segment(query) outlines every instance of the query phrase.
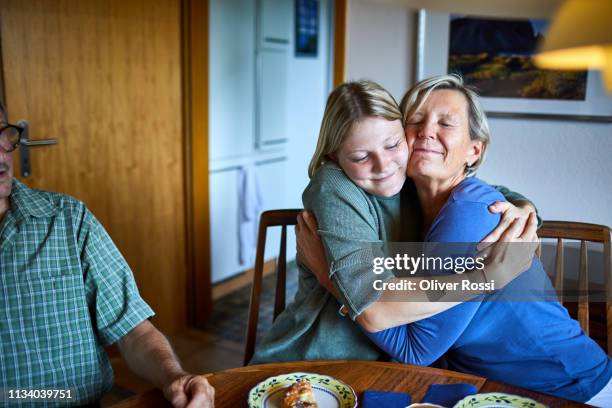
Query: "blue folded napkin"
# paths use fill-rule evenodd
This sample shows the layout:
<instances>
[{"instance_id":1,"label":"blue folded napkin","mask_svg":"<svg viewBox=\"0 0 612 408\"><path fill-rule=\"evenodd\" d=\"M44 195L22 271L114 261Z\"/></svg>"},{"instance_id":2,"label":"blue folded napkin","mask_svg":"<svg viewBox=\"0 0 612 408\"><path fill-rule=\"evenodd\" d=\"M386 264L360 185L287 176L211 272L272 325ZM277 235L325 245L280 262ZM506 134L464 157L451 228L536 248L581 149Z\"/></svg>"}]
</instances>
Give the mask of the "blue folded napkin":
<instances>
[{"instance_id":1,"label":"blue folded napkin","mask_svg":"<svg viewBox=\"0 0 612 408\"><path fill-rule=\"evenodd\" d=\"M466 396L476 394L478 391L474 385L462 383L463 384L431 384L422 402L440 405L446 407L451 407Z\"/></svg>"},{"instance_id":2,"label":"blue folded napkin","mask_svg":"<svg viewBox=\"0 0 612 408\"><path fill-rule=\"evenodd\" d=\"M363 392L361 406L364 408L404 408L412 403L411 397L409 394L397 392L391 392L367 390Z\"/></svg>"}]
</instances>

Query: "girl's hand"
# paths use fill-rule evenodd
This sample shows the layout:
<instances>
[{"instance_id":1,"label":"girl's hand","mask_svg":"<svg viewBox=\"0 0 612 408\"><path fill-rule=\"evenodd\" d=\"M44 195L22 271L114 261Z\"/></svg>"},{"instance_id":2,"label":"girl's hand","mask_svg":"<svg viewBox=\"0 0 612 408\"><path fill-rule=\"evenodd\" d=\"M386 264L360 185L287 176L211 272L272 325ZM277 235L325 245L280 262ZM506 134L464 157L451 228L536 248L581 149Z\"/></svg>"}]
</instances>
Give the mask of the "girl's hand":
<instances>
[{"instance_id":1,"label":"girl's hand","mask_svg":"<svg viewBox=\"0 0 612 408\"><path fill-rule=\"evenodd\" d=\"M518 207L508 202L497 202L489 206L489 210L494 213L501 213L502 217L497 227L481 241L491 243L499 241L503 236L503 241L508 242L514 242L517 240L520 242L530 241L535 242L539 240L536 233L537 227L537 219L535 216L535 208L527 201L522 201ZM536 222L528 222L532 214ZM507 235L508 229L510 233Z\"/></svg>"},{"instance_id":2,"label":"girl's hand","mask_svg":"<svg viewBox=\"0 0 612 408\"><path fill-rule=\"evenodd\" d=\"M509 283L515 278L530 268L535 253L539 245L538 238L535 232L537 225L537 220L535 212L530 212L524 226L522 220L516 219L510 223L509 227L505 229L500 237L498 242L492 243L482 241L478 246L479 251L478 256L485 258L485 279L488 281L495 281L495 289L500 289Z\"/></svg>"}]
</instances>

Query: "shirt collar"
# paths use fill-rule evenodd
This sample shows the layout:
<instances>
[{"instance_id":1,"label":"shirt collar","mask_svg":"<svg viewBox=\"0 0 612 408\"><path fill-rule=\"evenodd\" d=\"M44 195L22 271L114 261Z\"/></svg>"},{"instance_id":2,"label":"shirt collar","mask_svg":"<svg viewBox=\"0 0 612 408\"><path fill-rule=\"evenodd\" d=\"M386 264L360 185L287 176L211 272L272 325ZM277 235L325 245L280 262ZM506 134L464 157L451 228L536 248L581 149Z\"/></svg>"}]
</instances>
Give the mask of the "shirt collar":
<instances>
[{"instance_id":1,"label":"shirt collar","mask_svg":"<svg viewBox=\"0 0 612 408\"><path fill-rule=\"evenodd\" d=\"M36 190L31 189L16 179L13 179L12 189L10 197L10 211L15 211L16 215L21 218L26 218L26 216L32 216L38 218L51 217L56 214L57 210L47 195L42 195Z\"/></svg>"}]
</instances>

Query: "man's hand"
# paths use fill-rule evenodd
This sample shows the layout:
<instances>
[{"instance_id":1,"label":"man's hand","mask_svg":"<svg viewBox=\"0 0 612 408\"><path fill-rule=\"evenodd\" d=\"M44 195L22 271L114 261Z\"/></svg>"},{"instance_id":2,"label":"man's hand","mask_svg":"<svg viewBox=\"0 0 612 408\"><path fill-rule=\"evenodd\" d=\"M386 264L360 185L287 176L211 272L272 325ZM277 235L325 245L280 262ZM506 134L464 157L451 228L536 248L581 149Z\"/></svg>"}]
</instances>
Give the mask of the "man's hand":
<instances>
[{"instance_id":1,"label":"man's hand","mask_svg":"<svg viewBox=\"0 0 612 408\"><path fill-rule=\"evenodd\" d=\"M214 389L204 377L200 376L192 375L185 373L175 379L163 389L164 396L176 408L214 408Z\"/></svg>"},{"instance_id":2,"label":"man's hand","mask_svg":"<svg viewBox=\"0 0 612 408\"><path fill-rule=\"evenodd\" d=\"M170 344L163 334L152 325L151 321L145 320L117 342L121 354L130 369L136 374L152 383L163 392L165 397L172 403L175 408L214 408L214 390L205 378L187 373L183 370Z\"/></svg>"},{"instance_id":3,"label":"man's hand","mask_svg":"<svg viewBox=\"0 0 612 408\"><path fill-rule=\"evenodd\" d=\"M322 242L317 232L318 228L317 222L314 216L309 211L305 210L298 215L297 224L295 228L297 249L297 255L299 262L308 268L318 280L319 284L325 288L337 298L336 294L337 292L335 287L331 281L329 275L329 268Z\"/></svg>"}]
</instances>

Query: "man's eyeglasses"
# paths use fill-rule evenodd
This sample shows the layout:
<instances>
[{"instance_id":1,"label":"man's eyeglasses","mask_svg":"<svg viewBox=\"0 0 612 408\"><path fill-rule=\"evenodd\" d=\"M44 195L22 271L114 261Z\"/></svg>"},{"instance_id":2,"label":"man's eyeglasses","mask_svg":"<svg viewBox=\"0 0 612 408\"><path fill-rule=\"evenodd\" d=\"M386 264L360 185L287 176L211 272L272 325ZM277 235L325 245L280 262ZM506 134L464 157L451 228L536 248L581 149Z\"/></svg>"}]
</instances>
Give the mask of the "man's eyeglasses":
<instances>
[{"instance_id":1,"label":"man's eyeglasses","mask_svg":"<svg viewBox=\"0 0 612 408\"><path fill-rule=\"evenodd\" d=\"M15 125L8 124L0 127L0 146L6 153L11 152L15 150L19 144L23 130L23 128Z\"/></svg>"}]
</instances>

